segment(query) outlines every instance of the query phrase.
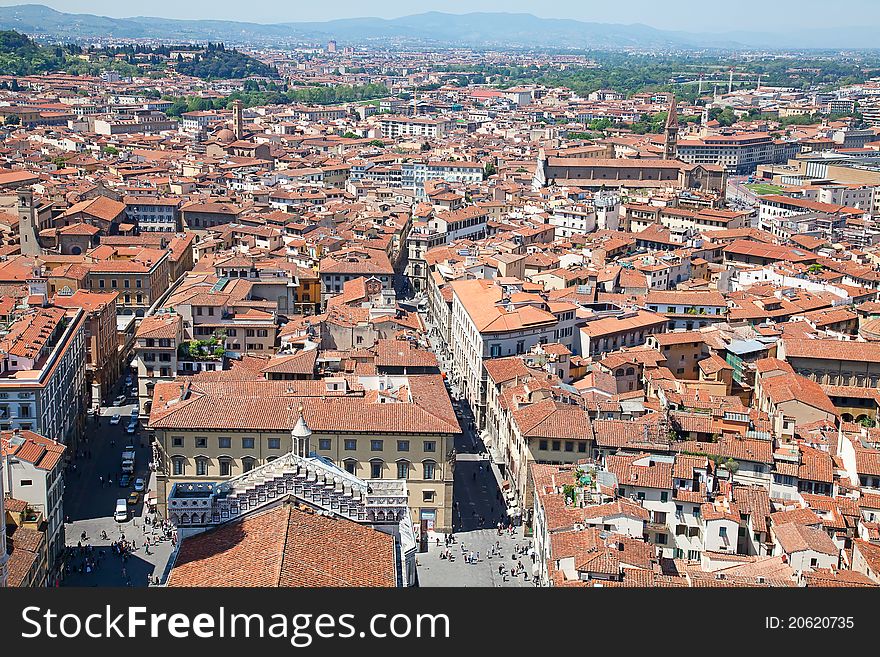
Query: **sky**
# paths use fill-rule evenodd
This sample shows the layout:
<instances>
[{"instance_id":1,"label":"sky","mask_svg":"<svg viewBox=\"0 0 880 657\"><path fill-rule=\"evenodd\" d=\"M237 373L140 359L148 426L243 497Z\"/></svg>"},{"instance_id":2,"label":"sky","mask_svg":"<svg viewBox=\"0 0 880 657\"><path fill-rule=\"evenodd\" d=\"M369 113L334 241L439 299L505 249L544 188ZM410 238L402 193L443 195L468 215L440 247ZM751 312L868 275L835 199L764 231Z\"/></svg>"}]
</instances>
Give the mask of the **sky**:
<instances>
[{"instance_id":1,"label":"sky","mask_svg":"<svg viewBox=\"0 0 880 657\"><path fill-rule=\"evenodd\" d=\"M704 32L724 32L737 30L776 32L781 25L798 30L816 28L880 25L880 0L735 0L728 2L713 0L626 0L622 3L603 0L557 0L544 6L531 0L397 0L334 0L330 2L306 2L302 0L188 0L155 0L145 5L109 0L29 0L68 13L85 13L116 17L145 15L169 18L234 20L263 23L324 20L367 16L391 18L432 10L459 13L479 11L501 11L532 14L546 18L563 18L606 23L641 23L662 29ZM2 6L22 4L14 1L0 0Z\"/></svg>"}]
</instances>

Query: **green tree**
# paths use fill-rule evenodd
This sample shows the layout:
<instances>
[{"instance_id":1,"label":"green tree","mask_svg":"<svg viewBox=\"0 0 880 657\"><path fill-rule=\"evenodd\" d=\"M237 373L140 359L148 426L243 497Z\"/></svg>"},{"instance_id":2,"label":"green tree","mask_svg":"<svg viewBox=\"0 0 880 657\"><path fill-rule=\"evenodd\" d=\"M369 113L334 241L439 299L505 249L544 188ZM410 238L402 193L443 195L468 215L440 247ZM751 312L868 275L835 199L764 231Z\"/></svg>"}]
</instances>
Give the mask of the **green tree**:
<instances>
[{"instance_id":1,"label":"green tree","mask_svg":"<svg viewBox=\"0 0 880 657\"><path fill-rule=\"evenodd\" d=\"M483 172L483 178L484 180L491 176L496 174L497 170L495 164L491 162L487 162L484 167Z\"/></svg>"}]
</instances>

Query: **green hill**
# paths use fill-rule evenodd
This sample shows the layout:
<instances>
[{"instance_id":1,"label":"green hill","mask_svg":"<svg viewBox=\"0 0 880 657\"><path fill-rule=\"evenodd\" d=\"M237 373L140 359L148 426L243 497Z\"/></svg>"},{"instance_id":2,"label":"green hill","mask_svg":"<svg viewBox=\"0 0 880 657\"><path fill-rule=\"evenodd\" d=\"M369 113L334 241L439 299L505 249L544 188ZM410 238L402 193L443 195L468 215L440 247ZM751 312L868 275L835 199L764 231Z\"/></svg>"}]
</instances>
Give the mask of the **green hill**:
<instances>
[{"instance_id":1,"label":"green hill","mask_svg":"<svg viewBox=\"0 0 880 657\"><path fill-rule=\"evenodd\" d=\"M65 53L62 48L52 49L39 46L26 36L14 31L0 31L0 72L9 75L29 75L63 68L66 60Z\"/></svg>"},{"instance_id":2,"label":"green hill","mask_svg":"<svg viewBox=\"0 0 880 657\"><path fill-rule=\"evenodd\" d=\"M175 65L176 70L183 74L206 79L210 78L221 79L239 79L254 76L277 78L278 74L277 70L247 55L241 53L234 49L227 50L222 44L213 44L209 43L206 49L198 54L192 59L180 58Z\"/></svg>"}]
</instances>

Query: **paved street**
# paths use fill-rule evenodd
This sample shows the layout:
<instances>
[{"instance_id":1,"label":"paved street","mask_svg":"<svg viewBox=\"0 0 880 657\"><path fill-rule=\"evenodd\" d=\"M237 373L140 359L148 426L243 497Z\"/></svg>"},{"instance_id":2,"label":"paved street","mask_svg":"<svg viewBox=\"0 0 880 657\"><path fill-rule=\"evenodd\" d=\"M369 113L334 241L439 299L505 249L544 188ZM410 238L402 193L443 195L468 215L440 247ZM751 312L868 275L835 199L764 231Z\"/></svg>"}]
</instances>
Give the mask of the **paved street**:
<instances>
[{"instance_id":1,"label":"paved street","mask_svg":"<svg viewBox=\"0 0 880 657\"><path fill-rule=\"evenodd\" d=\"M133 488L133 480L139 477L145 479L147 491L155 490L155 480L149 468L151 456L147 438L140 432L134 436L124 433L134 404L101 408L101 417L97 419L90 415L87 420L86 437L77 456L67 470L64 495L66 544L73 549L73 557L67 561L73 570L65 576L64 586L125 586L130 579L132 586L145 586L151 578L162 575L172 551L171 541L162 541L149 548L151 554L146 554L145 538L158 539L158 532L144 522L144 493L136 505L129 505L129 519L121 523L115 521L113 515L117 499L128 497ZM119 485L121 470L121 453L130 444L136 453L135 472L129 485L124 488ZM111 548L112 542L124 539L136 546L125 563ZM80 571L87 557L99 566L91 572ZM82 555L78 547L79 543L92 546L92 553ZM119 424L111 426L110 419L115 413L121 416ZM106 532L107 538L102 538L101 531ZM82 540L83 531L87 538Z\"/></svg>"},{"instance_id":2,"label":"paved street","mask_svg":"<svg viewBox=\"0 0 880 657\"><path fill-rule=\"evenodd\" d=\"M457 386L453 384L449 389L463 431L455 442L456 457L454 477L453 532L458 542L449 546L455 557L453 561L439 558L446 547L442 540L439 546L434 542L429 544L429 551L418 555L420 586L490 587L533 586L531 575L532 561L527 555L514 553L517 546L526 551L531 547L531 541L523 536L521 527L516 527L512 537L505 529L499 537L497 530L497 522L508 523L507 507L484 446L472 428L473 416L467 402L459 397ZM429 340L443 372L451 373L451 360L444 352L444 345L437 334L429 334ZM471 565L463 559L462 547L469 552L479 553L480 559ZM521 562L525 568L527 575L512 576L509 572ZM500 543L500 553L492 557L491 549ZM499 566L503 566L503 573L499 572ZM428 321L429 328L434 326Z\"/></svg>"},{"instance_id":3,"label":"paved street","mask_svg":"<svg viewBox=\"0 0 880 657\"><path fill-rule=\"evenodd\" d=\"M747 176L729 176L726 188L726 198L731 208L735 210L744 210L753 211L757 208L758 202L758 197L746 186ZM751 227L759 227L759 223L757 215L751 218Z\"/></svg>"},{"instance_id":4,"label":"paved street","mask_svg":"<svg viewBox=\"0 0 880 657\"><path fill-rule=\"evenodd\" d=\"M430 545L427 553L417 555L420 586L427 587L449 586L458 587L512 587L535 586L531 574L533 560L526 554L515 554L515 547L528 550L531 541L522 538L522 528L517 527L512 537L505 530L500 537L495 529L487 529L456 533L457 543L448 547L454 556L454 561L441 559L440 555L446 548L442 541L439 547L435 543ZM479 553L480 560L470 565L463 558L463 548L469 552ZM509 572L521 562L525 568L525 574L514 577ZM490 548L500 543L500 556L490 556ZM499 573L499 566L504 566L504 575Z\"/></svg>"}]
</instances>

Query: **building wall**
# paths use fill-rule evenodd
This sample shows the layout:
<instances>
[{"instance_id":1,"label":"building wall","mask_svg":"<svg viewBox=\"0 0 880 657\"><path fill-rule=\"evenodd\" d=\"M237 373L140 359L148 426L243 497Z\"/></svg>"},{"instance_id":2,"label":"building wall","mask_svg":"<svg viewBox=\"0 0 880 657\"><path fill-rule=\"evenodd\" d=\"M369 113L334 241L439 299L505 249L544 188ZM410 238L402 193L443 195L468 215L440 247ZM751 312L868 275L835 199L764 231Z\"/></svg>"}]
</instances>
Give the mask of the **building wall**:
<instances>
[{"instance_id":1,"label":"building wall","mask_svg":"<svg viewBox=\"0 0 880 657\"><path fill-rule=\"evenodd\" d=\"M450 532L452 524L452 494L453 478L452 467L445 458L453 446L453 436L444 434L367 434L354 431L330 433L314 432L311 437L311 447L315 453L332 461L338 466L363 479L399 479L398 463L405 462L410 465L406 478L413 523L417 524L427 515L433 514L435 531ZM157 429L156 434L160 452L161 468L157 477L158 496L161 506L165 504L172 485L179 482L218 481L245 473L247 458L255 468L292 450L290 432L243 431L238 429L204 431ZM433 479L425 479L425 462L434 464ZM197 475L197 458L205 458L205 475ZM174 464L176 460L183 464L183 474L175 474ZM245 448L242 438L253 438L254 448ZM380 477L372 477L374 464L381 464ZM229 464L228 474L223 474L220 463L224 460ZM220 447L220 438L230 438L229 447ZM381 441L381 449L373 450L373 441ZM408 449L403 449L399 441L408 441ZM183 439L178 447L174 438ZM353 449L347 442L355 441ZM269 441L275 441L272 448Z\"/></svg>"},{"instance_id":2,"label":"building wall","mask_svg":"<svg viewBox=\"0 0 880 657\"><path fill-rule=\"evenodd\" d=\"M880 363L848 361L828 359L808 358L793 357L786 355L785 359L798 374L821 384L866 386L876 388L880 387Z\"/></svg>"},{"instance_id":3,"label":"building wall","mask_svg":"<svg viewBox=\"0 0 880 657\"><path fill-rule=\"evenodd\" d=\"M69 319L69 324L39 375L33 377L25 376L0 380L0 403L8 408L8 414L0 420L0 429L28 429L66 445L75 444L81 434L87 397L86 377L85 322L83 311L79 311L74 318Z\"/></svg>"},{"instance_id":4,"label":"building wall","mask_svg":"<svg viewBox=\"0 0 880 657\"><path fill-rule=\"evenodd\" d=\"M59 460L51 471L43 470L24 460L3 458L2 469L3 489L12 497L26 502L42 513L47 523L46 527L48 568L51 573L59 563L65 546L65 531L62 500L64 487L63 474L63 460Z\"/></svg>"}]
</instances>

